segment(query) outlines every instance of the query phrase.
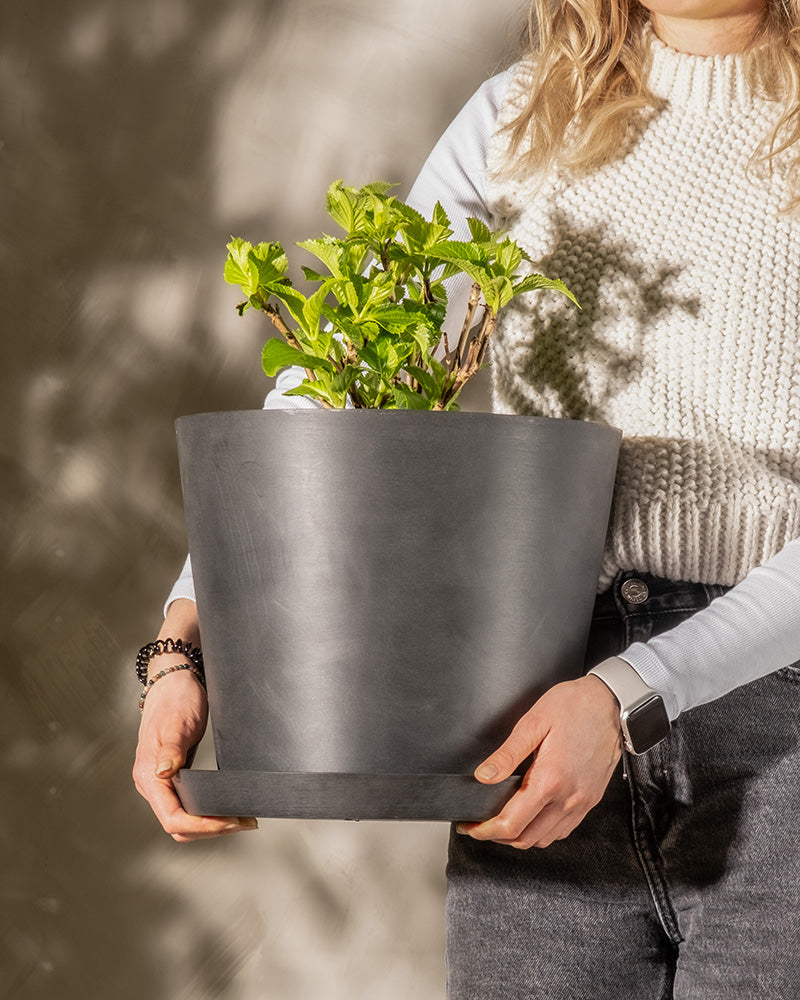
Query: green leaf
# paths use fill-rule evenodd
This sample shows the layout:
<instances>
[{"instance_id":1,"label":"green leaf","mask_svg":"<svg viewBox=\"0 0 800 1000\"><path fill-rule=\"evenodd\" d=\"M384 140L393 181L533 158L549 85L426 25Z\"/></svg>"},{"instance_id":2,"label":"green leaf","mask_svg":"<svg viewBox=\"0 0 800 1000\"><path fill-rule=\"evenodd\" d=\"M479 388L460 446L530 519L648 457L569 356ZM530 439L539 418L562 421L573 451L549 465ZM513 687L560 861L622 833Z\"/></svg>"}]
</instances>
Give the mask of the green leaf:
<instances>
[{"instance_id":1,"label":"green leaf","mask_svg":"<svg viewBox=\"0 0 800 1000\"><path fill-rule=\"evenodd\" d=\"M446 212L445 211L440 202L437 201L432 216L432 222L438 226L442 226L449 229L451 224Z\"/></svg>"},{"instance_id":2,"label":"green leaf","mask_svg":"<svg viewBox=\"0 0 800 1000\"><path fill-rule=\"evenodd\" d=\"M289 285L282 283L278 283L267 287L262 286L265 295L272 295L277 298L284 304L294 320L302 328L304 323L304 311L307 300L303 294Z\"/></svg>"},{"instance_id":3,"label":"green leaf","mask_svg":"<svg viewBox=\"0 0 800 1000\"><path fill-rule=\"evenodd\" d=\"M569 298L578 308L581 308L579 303L573 294L569 289L561 280L547 278L539 274L534 274L526 277L513 286L513 291L515 296L524 293L546 289L557 291Z\"/></svg>"},{"instance_id":4,"label":"green leaf","mask_svg":"<svg viewBox=\"0 0 800 1000\"><path fill-rule=\"evenodd\" d=\"M420 393L414 391L411 387L404 383L400 383L393 386L392 390L395 407L402 410L430 410L435 402L428 399Z\"/></svg>"},{"instance_id":5,"label":"green leaf","mask_svg":"<svg viewBox=\"0 0 800 1000\"><path fill-rule=\"evenodd\" d=\"M282 340L273 337L265 344L262 354L262 363L265 373L272 378L279 370L292 366L298 366L304 369L315 370L319 369L328 372L334 372L332 364L326 359L313 356L296 349Z\"/></svg>"},{"instance_id":6,"label":"green leaf","mask_svg":"<svg viewBox=\"0 0 800 1000\"><path fill-rule=\"evenodd\" d=\"M283 396L298 396L315 399L329 403L332 406L338 408L344 408L346 404L346 398L338 397L330 391L329 387L322 381L311 381L306 379L296 387L284 392Z\"/></svg>"},{"instance_id":7,"label":"green leaf","mask_svg":"<svg viewBox=\"0 0 800 1000\"><path fill-rule=\"evenodd\" d=\"M490 242L492 237L490 229L483 221L469 217L467 222L472 239L478 242Z\"/></svg>"},{"instance_id":8,"label":"green leaf","mask_svg":"<svg viewBox=\"0 0 800 1000\"><path fill-rule=\"evenodd\" d=\"M285 252L280 243L274 242L270 243L262 242L250 249L248 253L248 260L257 277L258 285L273 285L278 282L286 281L285 275L288 268L288 260Z\"/></svg>"},{"instance_id":9,"label":"green leaf","mask_svg":"<svg viewBox=\"0 0 800 1000\"><path fill-rule=\"evenodd\" d=\"M396 338L388 334L382 334L364 345L358 352L359 359L379 374L384 381L388 383L395 376L414 349L414 345L409 343L396 342Z\"/></svg>"},{"instance_id":10,"label":"green leaf","mask_svg":"<svg viewBox=\"0 0 800 1000\"><path fill-rule=\"evenodd\" d=\"M412 365L408 365L405 370L419 383L427 397L434 400L440 395L440 387L432 374L428 371L418 366Z\"/></svg>"},{"instance_id":11,"label":"green leaf","mask_svg":"<svg viewBox=\"0 0 800 1000\"><path fill-rule=\"evenodd\" d=\"M397 186L394 182L376 181L363 186L360 193L367 194L371 194L384 195Z\"/></svg>"},{"instance_id":12,"label":"green leaf","mask_svg":"<svg viewBox=\"0 0 800 1000\"><path fill-rule=\"evenodd\" d=\"M439 259L447 261L471 263L486 266L489 262L487 252L482 245L461 241L450 241L436 246L433 255Z\"/></svg>"},{"instance_id":13,"label":"green leaf","mask_svg":"<svg viewBox=\"0 0 800 1000\"><path fill-rule=\"evenodd\" d=\"M511 281L506 275L500 275L493 278L480 286L487 306L494 316L506 305L511 301L514 296L513 286Z\"/></svg>"},{"instance_id":14,"label":"green leaf","mask_svg":"<svg viewBox=\"0 0 800 1000\"><path fill-rule=\"evenodd\" d=\"M346 188L341 180L337 180L329 187L326 198L327 211L331 218L348 233L354 228L354 218L355 200L351 195L352 189Z\"/></svg>"},{"instance_id":15,"label":"green leaf","mask_svg":"<svg viewBox=\"0 0 800 1000\"><path fill-rule=\"evenodd\" d=\"M333 392L345 394L346 395L360 374L361 370L358 366L352 365L347 365L341 372L337 372L331 379L331 387Z\"/></svg>"},{"instance_id":16,"label":"green leaf","mask_svg":"<svg viewBox=\"0 0 800 1000\"><path fill-rule=\"evenodd\" d=\"M330 236L323 236L318 239L312 239L297 243L300 248L304 249L319 259L335 277L342 278L341 264L345 251L344 241Z\"/></svg>"},{"instance_id":17,"label":"green leaf","mask_svg":"<svg viewBox=\"0 0 800 1000\"><path fill-rule=\"evenodd\" d=\"M257 285L257 268L254 274L249 258L249 253L252 248L252 244L240 237L235 237L227 244L228 254L224 270L225 281L231 284L240 286L245 295L249 298L255 292Z\"/></svg>"},{"instance_id":18,"label":"green leaf","mask_svg":"<svg viewBox=\"0 0 800 1000\"><path fill-rule=\"evenodd\" d=\"M329 288L324 284L304 302L302 307L303 325L309 337L313 340L319 339L320 330L319 329L322 316L322 311ZM329 335L326 342L322 345L318 345L315 349L326 354L330 341Z\"/></svg>"}]
</instances>

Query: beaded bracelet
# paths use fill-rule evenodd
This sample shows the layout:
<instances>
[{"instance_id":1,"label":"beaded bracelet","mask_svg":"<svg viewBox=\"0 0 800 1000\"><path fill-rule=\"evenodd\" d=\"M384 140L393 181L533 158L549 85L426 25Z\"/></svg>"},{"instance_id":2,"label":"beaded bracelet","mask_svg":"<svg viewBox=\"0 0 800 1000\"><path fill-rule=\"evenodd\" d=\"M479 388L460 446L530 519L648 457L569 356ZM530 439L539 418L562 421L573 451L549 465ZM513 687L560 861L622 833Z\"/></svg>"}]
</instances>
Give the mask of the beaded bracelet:
<instances>
[{"instance_id":1,"label":"beaded bracelet","mask_svg":"<svg viewBox=\"0 0 800 1000\"><path fill-rule=\"evenodd\" d=\"M184 670L188 670L193 674L205 691L206 686L203 673L199 670L195 664L187 662L170 666L163 669L150 678L145 686L139 699L139 710L143 711L145 700L150 690L157 681L170 673Z\"/></svg>"},{"instance_id":2,"label":"beaded bracelet","mask_svg":"<svg viewBox=\"0 0 800 1000\"><path fill-rule=\"evenodd\" d=\"M138 679L143 685L147 685L147 672L151 659L155 656L167 653L178 653L186 656L204 677L204 664L201 650L193 646L185 640L179 639L166 638L157 640L142 647L137 655L136 662L136 673Z\"/></svg>"}]
</instances>

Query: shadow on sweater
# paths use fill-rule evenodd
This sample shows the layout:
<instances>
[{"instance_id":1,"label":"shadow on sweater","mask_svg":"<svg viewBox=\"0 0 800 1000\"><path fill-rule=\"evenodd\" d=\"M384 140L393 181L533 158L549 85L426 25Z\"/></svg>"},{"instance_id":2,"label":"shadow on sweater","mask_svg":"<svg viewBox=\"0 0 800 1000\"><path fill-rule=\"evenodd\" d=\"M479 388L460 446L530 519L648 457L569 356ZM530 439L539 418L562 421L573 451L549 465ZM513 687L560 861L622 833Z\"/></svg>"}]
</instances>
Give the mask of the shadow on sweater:
<instances>
[{"instance_id":1,"label":"shadow on sweater","mask_svg":"<svg viewBox=\"0 0 800 1000\"><path fill-rule=\"evenodd\" d=\"M642 346L653 325L667 313L679 312L696 319L702 304L698 296L682 297L670 290L681 269L664 262L655 269L637 260L636 248L621 241L610 241L601 226L578 230L563 213L555 213L551 222L554 250L537 262L537 269L548 275L561 277L575 293L582 310L554 295L528 296L518 309L510 308L506 315L521 314L530 320L529 330L509 336L501 316L495 342L495 389L504 409L526 414L602 421L606 404L634 378L641 362ZM631 344L627 350L609 343L603 334L617 324L624 324L624 338ZM571 283L575 275L580 275L581 285Z\"/></svg>"}]
</instances>

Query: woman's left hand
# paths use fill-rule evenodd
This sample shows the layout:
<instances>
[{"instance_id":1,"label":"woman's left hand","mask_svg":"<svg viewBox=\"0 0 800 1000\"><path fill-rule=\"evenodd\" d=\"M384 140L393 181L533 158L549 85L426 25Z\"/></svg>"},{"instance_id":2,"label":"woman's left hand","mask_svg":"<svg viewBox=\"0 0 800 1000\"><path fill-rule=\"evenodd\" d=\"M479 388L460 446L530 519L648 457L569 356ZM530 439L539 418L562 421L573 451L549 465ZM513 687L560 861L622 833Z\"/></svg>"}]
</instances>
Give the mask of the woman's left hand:
<instances>
[{"instance_id":1,"label":"woman's left hand","mask_svg":"<svg viewBox=\"0 0 800 1000\"><path fill-rule=\"evenodd\" d=\"M502 745L475 770L476 779L491 785L511 776L519 765L534 752L535 757L518 790L497 816L483 822L458 824L457 831L479 840L489 840L517 848L544 847L569 835L602 797L621 755L619 705L613 694L599 678L589 675L576 680L561 683L548 690L522 718Z\"/></svg>"}]
</instances>

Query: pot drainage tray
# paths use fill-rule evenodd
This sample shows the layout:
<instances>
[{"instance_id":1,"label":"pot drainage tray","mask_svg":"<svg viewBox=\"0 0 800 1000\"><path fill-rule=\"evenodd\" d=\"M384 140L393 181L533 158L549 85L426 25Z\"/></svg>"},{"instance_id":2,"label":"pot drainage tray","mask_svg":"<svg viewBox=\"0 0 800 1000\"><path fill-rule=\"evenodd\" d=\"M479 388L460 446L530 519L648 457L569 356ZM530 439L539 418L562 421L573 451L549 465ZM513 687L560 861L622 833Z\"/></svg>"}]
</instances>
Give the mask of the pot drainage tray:
<instances>
[{"instance_id":1,"label":"pot drainage tray","mask_svg":"<svg viewBox=\"0 0 800 1000\"><path fill-rule=\"evenodd\" d=\"M185 809L191 814L221 816L231 815L270 818L443 821L480 821L497 814L519 785L522 778L515 776L495 785L483 785L469 774L341 773L261 772L181 769L172 781Z\"/></svg>"}]
</instances>

